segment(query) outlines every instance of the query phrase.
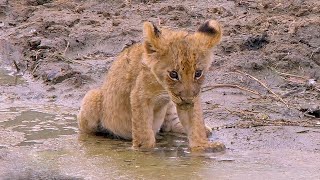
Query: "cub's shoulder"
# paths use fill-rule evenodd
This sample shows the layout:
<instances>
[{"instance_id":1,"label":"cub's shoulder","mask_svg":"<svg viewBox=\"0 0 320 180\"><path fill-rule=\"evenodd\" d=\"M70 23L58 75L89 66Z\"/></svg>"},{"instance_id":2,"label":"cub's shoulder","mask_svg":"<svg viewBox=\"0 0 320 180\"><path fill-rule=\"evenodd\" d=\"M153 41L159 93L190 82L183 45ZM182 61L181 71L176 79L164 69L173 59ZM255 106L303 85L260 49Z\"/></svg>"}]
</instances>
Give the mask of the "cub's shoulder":
<instances>
[{"instance_id":1,"label":"cub's shoulder","mask_svg":"<svg viewBox=\"0 0 320 180\"><path fill-rule=\"evenodd\" d=\"M133 59L142 58L143 52L144 54L144 49L142 43L136 43L130 46L125 48L118 56L118 58L127 58L132 60Z\"/></svg>"}]
</instances>

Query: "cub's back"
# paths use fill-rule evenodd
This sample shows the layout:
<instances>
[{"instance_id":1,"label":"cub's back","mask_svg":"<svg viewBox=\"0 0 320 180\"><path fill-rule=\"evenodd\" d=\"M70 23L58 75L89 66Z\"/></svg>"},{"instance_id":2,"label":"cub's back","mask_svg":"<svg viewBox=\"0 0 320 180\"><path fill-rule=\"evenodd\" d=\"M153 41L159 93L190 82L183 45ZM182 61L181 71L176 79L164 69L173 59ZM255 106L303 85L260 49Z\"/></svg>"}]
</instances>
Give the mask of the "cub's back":
<instances>
[{"instance_id":1,"label":"cub's back","mask_svg":"<svg viewBox=\"0 0 320 180\"><path fill-rule=\"evenodd\" d=\"M109 89L106 87L112 87L125 88L130 91L135 82L136 78L138 75L142 67L141 60L142 62L143 52L143 45L140 43L136 44L135 44L121 52L113 63L106 76L102 89Z\"/></svg>"},{"instance_id":2,"label":"cub's back","mask_svg":"<svg viewBox=\"0 0 320 180\"><path fill-rule=\"evenodd\" d=\"M136 79L138 75L141 70L142 66L141 62L143 53L143 48L141 44L136 44L124 50L117 58L112 65L106 76L103 86L101 88L103 99L102 109L106 111L103 115L101 123L102 123L103 127L108 127L115 134L123 138L127 139L131 139L132 134L131 129L131 113L130 94L132 89L135 84Z\"/></svg>"}]
</instances>

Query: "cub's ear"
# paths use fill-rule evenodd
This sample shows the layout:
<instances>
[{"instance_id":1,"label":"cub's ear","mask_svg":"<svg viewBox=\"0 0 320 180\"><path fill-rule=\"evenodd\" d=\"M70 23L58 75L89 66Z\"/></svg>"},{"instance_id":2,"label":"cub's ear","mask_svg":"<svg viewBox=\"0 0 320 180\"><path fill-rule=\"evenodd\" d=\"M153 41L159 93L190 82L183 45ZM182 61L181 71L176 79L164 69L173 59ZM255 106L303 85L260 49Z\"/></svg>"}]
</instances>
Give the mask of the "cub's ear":
<instances>
[{"instance_id":1,"label":"cub's ear","mask_svg":"<svg viewBox=\"0 0 320 180\"><path fill-rule=\"evenodd\" d=\"M222 35L222 29L220 25L217 21L213 20L209 20L202 24L194 35L196 41L197 40L203 46L204 44L205 48L207 48L211 49L212 48L220 42Z\"/></svg>"},{"instance_id":2,"label":"cub's ear","mask_svg":"<svg viewBox=\"0 0 320 180\"><path fill-rule=\"evenodd\" d=\"M144 39L144 46L147 53L150 54L157 52L160 48L161 47L160 44L161 31L153 24L149 22L145 22L143 27Z\"/></svg>"}]
</instances>

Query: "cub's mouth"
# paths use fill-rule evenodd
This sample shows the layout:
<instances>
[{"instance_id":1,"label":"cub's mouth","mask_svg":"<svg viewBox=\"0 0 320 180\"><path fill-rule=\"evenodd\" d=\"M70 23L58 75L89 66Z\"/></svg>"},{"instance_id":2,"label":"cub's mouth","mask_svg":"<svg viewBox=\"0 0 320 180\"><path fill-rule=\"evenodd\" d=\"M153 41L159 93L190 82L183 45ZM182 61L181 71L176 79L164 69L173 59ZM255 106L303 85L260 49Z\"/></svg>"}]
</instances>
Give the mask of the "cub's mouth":
<instances>
[{"instance_id":1,"label":"cub's mouth","mask_svg":"<svg viewBox=\"0 0 320 180\"><path fill-rule=\"evenodd\" d=\"M193 103L194 99L192 98L184 99L181 97L174 94L171 94L172 101L176 104L176 107L182 110L187 110L194 107L194 101Z\"/></svg>"}]
</instances>

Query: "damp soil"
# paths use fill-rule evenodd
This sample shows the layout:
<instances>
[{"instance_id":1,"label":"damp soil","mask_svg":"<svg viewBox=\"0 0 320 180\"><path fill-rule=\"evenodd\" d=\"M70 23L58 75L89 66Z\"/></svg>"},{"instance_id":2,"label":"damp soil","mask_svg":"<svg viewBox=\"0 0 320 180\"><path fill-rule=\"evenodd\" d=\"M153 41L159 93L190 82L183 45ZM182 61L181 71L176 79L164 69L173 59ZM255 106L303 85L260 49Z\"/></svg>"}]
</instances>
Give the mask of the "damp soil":
<instances>
[{"instance_id":1,"label":"damp soil","mask_svg":"<svg viewBox=\"0 0 320 180\"><path fill-rule=\"evenodd\" d=\"M262 1L218 0L214 1L164 0L134 0L129 4L123 0L93 0L89 1L75 0L0 0L0 179L177 179L270 179L285 179L319 179L320 135L320 2L316 0ZM224 153L195 154L188 151L186 137L162 135L155 150L151 152L139 152L131 150L131 142L113 140L103 137L79 135L76 122L76 116L82 98L89 89L100 86L106 73L119 52L142 39L142 25L144 21L150 21L161 26L167 26L192 32L207 19L216 19L223 25L224 33L222 41L213 51L213 61L203 89L202 100L205 122L215 130L211 140L225 142L227 149Z\"/></svg>"}]
</instances>

